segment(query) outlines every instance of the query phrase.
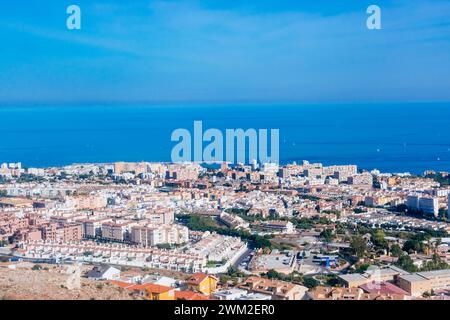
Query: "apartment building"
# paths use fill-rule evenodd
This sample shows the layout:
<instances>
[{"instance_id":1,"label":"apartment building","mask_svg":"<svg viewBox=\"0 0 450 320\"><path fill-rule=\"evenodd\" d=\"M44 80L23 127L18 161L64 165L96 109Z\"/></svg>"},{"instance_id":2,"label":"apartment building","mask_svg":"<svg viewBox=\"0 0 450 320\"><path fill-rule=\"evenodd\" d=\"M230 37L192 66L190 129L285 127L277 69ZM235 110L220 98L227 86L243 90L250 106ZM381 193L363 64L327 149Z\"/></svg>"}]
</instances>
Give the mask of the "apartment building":
<instances>
[{"instance_id":1,"label":"apartment building","mask_svg":"<svg viewBox=\"0 0 450 320\"><path fill-rule=\"evenodd\" d=\"M0 198L0 208L33 208L34 201L26 198L20 198L16 197L18 198Z\"/></svg>"},{"instance_id":2,"label":"apartment building","mask_svg":"<svg viewBox=\"0 0 450 320\"><path fill-rule=\"evenodd\" d=\"M167 169L165 173L165 178L167 179L180 180L196 180L201 170L201 167L197 164L171 164L167 166Z\"/></svg>"},{"instance_id":3,"label":"apartment building","mask_svg":"<svg viewBox=\"0 0 450 320\"><path fill-rule=\"evenodd\" d=\"M172 208L167 208L157 207L159 208L154 208L147 211L144 215L145 217L150 223L155 224L170 224L174 222L174 209Z\"/></svg>"},{"instance_id":4,"label":"apartment building","mask_svg":"<svg viewBox=\"0 0 450 320\"><path fill-rule=\"evenodd\" d=\"M433 290L446 289L450 289L450 270L437 270L435 271L421 272L410 274L401 275L397 277L396 284L401 288L410 294L414 296L420 296L424 293Z\"/></svg>"},{"instance_id":5,"label":"apartment building","mask_svg":"<svg viewBox=\"0 0 450 320\"><path fill-rule=\"evenodd\" d=\"M189 233L187 227L173 224L171 225L154 225L150 224L145 226L136 226L132 227L131 232L131 241L144 247L155 246L159 244L178 244L185 243L189 241Z\"/></svg>"},{"instance_id":6,"label":"apartment building","mask_svg":"<svg viewBox=\"0 0 450 320\"><path fill-rule=\"evenodd\" d=\"M428 214L432 214L436 216L438 215L439 211L439 198L426 196L412 195L408 195L407 197L406 204L409 209L414 210L420 210Z\"/></svg>"},{"instance_id":7,"label":"apartment building","mask_svg":"<svg viewBox=\"0 0 450 320\"><path fill-rule=\"evenodd\" d=\"M336 179L340 182L345 181L347 181L348 177L357 174L357 166L355 165L334 165L336 166L331 166L323 167L323 172L324 176L331 176Z\"/></svg>"},{"instance_id":8,"label":"apartment building","mask_svg":"<svg viewBox=\"0 0 450 320\"><path fill-rule=\"evenodd\" d=\"M120 174L128 172L133 172L138 175L143 173L147 173L148 171L148 164L144 162L138 163L119 162L115 162L117 163L114 163L114 173L116 174Z\"/></svg>"},{"instance_id":9,"label":"apartment building","mask_svg":"<svg viewBox=\"0 0 450 320\"><path fill-rule=\"evenodd\" d=\"M66 197L65 201L68 206L72 206L77 209L80 210L92 210L99 209L103 208L107 206L107 198L105 195L99 194L94 194L90 195L83 195L72 197Z\"/></svg>"},{"instance_id":10,"label":"apartment building","mask_svg":"<svg viewBox=\"0 0 450 320\"><path fill-rule=\"evenodd\" d=\"M360 288L355 287L349 288L345 288L327 287L319 286L310 291L306 293L306 300L404 300L409 299L404 294L388 291L373 292L369 293Z\"/></svg>"},{"instance_id":11,"label":"apartment building","mask_svg":"<svg viewBox=\"0 0 450 320\"><path fill-rule=\"evenodd\" d=\"M347 180L348 184L352 185L365 186L372 186L373 184L373 178L371 174L369 173L365 173L361 174L358 174L349 176Z\"/></svg>"},{"instance_id":12,"label":"apartment building","mask_svg":"<svg viewBox=\"0 0 450 320\"><path fill-rule=\"evenodd\" d=\"M250 224L240 217L235 215L229 214L226 212L222 212L219 217L219 221L226 225L227 227L232 228L248 228Z\"/></svg>"},{"instance_id":13,"label":"apartment building","mask_svg":"<svg viewBox=\"0 0 450 320\"><path fill-rule=\"evenodd\" d=\"M109 240L123 242L130 241L131 237L131 229L134 223L129 221L118 221L114 222L110 222L102 223L101 230L102 238Z\"/></svg>"},{"instance_id":14,"label":"apartment building","mask_svg":"<svg viewBox=\"0 0 450 320\"><path fill-rule=\"evenodd\" d=\"M274 233L287 234L291 234L295 232L295 226L289 221L277 221L274 220L270 221L266 221L259 224L258 224L257 228L263 231L263 232Z\"/></svg>"},{"instance_id":15,"label":"apartment building","mask_svg":"<svg viewBox=\"0 0 450 320\"><path fill-rule=\"evenodd\" d=\"M21 175L24 171L22 168L22 164L20 163L2 163L0 166L0 176L3 176L8 178L17 177Z\"/></svg>"},{"instance_id":16,"label":"apartment building","mask_svg":"<svg viewBox=\"0 0 450 320\"><path fill-rule=\"evenodd\" d=\"M82 224L78 223L62 224L53 222L47 224L40 227L42 234L42 239L46 241L59 242L63 242L80 241L83 237L83 229Z\"/></svg>"},{"instance_id":17,"label":"apartment building","mask_svg":"<svg viewBox=\"0 0 450 320\"><path fill-rule=\"evenodd\" d=\"M105 223L110 222L113 220L109 218L99 218L101 219L96 219L84 220L80 221L83 225L83 227L84 237L89 238L101 237L102 235L102 224Z\"/></svg>"},{"instance_id":18,"label":"apartment building","mask_svg":"<svg viewBox=\"0 0 450 320\"><path fill-rule=\"evenodd\" d=\"M385 281L389 281L393 282L397 277L401 275L405 275L409 274L409 273L395 266L390 266L385 268L371 268L366 272L361 274L357 273L339 275L340 282L347 288L353 288L370 283L374 281L379 282Z\"/></svg>"},{"instance_id":19,"label":"apartment building","mask_svg":"<svg viewBox=\"0 0 450 320\"><path fill-rule=\"evenodd\" d=\"M366 206L383 206L393 201L398 201L398 199L399 198L380 195L378 196L367 196L364 201Z\"/></svg>"}]
</instances>

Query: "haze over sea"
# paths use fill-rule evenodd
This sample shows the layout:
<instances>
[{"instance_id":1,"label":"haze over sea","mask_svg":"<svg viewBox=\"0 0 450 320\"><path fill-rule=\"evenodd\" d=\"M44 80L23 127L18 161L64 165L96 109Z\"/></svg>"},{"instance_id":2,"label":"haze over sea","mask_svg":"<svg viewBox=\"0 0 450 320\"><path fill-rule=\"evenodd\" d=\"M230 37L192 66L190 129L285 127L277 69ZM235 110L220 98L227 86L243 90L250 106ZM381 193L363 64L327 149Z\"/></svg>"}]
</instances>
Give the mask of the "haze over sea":
<instances>
[{"instance_id":1,"label":"haze over sea","mask_svg":"<svg viewBox=\"0 0 450 320\"><path fill-rule=\"evenodd\" d=\"M240 128L244 129L255 128L280 129L280 159L282 163L305 160L326 164L355 164L364 169L378 169L384 172L406 172L421 173L426 170L450 171L450 103L403 103L387 104L314 104L308 105L282 104L224 104L198 105L188 104L166 105L87 105L65 106L56 105L36 106L30 105L10 106L4 105L0 107L0 162L20 162L29 167L59 166L75 163L99 163L119 161L170 161L172 147L176 144L170 140L171 132L179 127L193 130L193 120L203 120L203 129L217 128L222 130Z\"/></svg>"}]
</instances>

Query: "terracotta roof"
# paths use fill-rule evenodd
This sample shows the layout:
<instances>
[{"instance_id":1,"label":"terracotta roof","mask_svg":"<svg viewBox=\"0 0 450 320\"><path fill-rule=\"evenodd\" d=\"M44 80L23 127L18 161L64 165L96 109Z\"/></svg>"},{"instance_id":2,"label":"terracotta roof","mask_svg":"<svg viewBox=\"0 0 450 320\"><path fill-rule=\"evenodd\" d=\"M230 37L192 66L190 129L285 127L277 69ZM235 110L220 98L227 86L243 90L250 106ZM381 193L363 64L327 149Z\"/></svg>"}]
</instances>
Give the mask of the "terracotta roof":
<instances>
[{"instance_id":1,"label":"terracotta roof","mask_svg":"<svg viewBox=\"0 0 450 320\"><path fill-rule=\"evenodd\" d=\"M217 280L217 278L211 275L210 275L203 273L195 273L186 281L190 284L192 284L199 285L202 281L208 277L211 277Z\"/></svg>"},{"instance_id":2,"label":"terracotta roof","mask_svg":"<svg viewBox=\"0 0 450 320\"><path fill-rule=\"evenodd\" d=\"M174 290L174 288L155 284L132 284L120 281L109 281L112 283L126 289L133 291L145 291L153 293L162 293Z\"/></svg>"},{"instance_id":3,"label":"terracotta roof","mask_svg":"<svg viewBox=\"0 0 450 320\"><path fill-rule=\"evenodd\" d=\"M390 294L409 295L406 291L388 282L383 282L375 283L377 282L373 282L358 286L366 292L372 294L377 294L386 295Z\"/></svg>"},{"instance_id":4,"label":"terracotta roof","mask_svg":"<svg viewBox=\"0 0 450 320\"><path fill-rule=\"evenodd\" d=\"M192 291L175 291L175 299L178 300L209 300L209 297Z\"/></svg>"},{"instance_id":5,"label":"terracotta roof","mask_svg":"<svg viewBox=\"0 0 450 320\"><path fill-rule=\"evenodd\" d=\"M174 288L160 285L154 284L144 284L146 285L142 285L147 292L156 293L163 293L168 292L174 290Z\"/></svg>"}]
</instances>

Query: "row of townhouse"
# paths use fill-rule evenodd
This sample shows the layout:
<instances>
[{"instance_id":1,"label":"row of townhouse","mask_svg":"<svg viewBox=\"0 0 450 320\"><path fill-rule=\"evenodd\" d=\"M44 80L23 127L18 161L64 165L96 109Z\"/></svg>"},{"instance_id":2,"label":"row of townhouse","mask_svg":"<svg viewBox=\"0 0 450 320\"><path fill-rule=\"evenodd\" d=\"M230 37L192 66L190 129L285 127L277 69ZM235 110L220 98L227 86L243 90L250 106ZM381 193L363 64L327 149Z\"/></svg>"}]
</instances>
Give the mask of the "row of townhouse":
<instances>
[{"instance_id":1,"label":"row of townhouse","mask_svg":"<svg viewBox=\"0 0 450 320\"><path fill-rule=\"evenodd\" d=\"M215 233L210 234L210 235L203 238L189 249L189 253L194 254L198 254L206 256L208 260L215 261L221 261L228 260L234 257L237 253L243 251L241 250L247 246L240 238L220 235Z\"/></svg>"},{"instance_id":2,"label":"row of townhouse","mask_svg":"<svg viewBox=\"0 0 450 320\"><path fill-rule=\"evenodd\" d=\"M188 254L171 250L162 250L154 248L142 248L124 245L100 244L89 242L82 242L62 243L37 241L35 242L22 242L18 251L23 257L37 259L44 259L67 258L77 261L112 264L151 268L172 270L186 272L200 272L205 268L207 260L205 256L190 253Z\"/></svg>"}]
</instances>

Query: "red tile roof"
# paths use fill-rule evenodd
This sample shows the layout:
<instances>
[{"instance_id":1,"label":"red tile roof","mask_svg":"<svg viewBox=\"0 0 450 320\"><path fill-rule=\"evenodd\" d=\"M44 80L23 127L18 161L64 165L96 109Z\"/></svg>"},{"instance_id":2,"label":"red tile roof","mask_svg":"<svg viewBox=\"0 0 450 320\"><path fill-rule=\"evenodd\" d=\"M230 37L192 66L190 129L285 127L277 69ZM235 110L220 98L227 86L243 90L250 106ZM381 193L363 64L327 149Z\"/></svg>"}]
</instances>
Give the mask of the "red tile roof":
<instances>
[{"instance_id":1,"label":"red tile roof","mask_svg":"<svg viewBox=\"0 0 450 320\"><path fill-rule=\"evenodd\" d=\"M392 294L398 294L409 295L409 293L402 289L389 282L388 282L382 281L384 282L372 282L359 286L363 291L368 293L385 294L383 295Z\"/></svg>"},{"instance_id":2,"label":"red tile roof","mask_svg":"<svg viewBox=\"0 0 450 320\"><path fill-rule=\"evenodd\" d=\"M211 275L210 275L203 273L195 273L189 278L187 282L190 284L192 284L199 285L202 281L208 277L211 277L217 280L217 278Z\"/></svg>"},{"instance_id":3,"label":"red tile roof","mask_svg":"<svg viewBox=\"0 0 450 320\"><path fill-rule=\"evenodd\" d=\"M209 300L209 297L192 291L175 291L175 299L178 300Z\"/></svg>"},{"instance_id":4,"label":"red tile roof","mask_svg":"<svg viewBox=\"0 0 450 320\"><path fill-rule=\"evenodd\" d=\"M109 281L112 283L116 285L131 291L145 291L143 290L153 293L162 293L174 290L174 288L155 284L132 284L124 282L118 281Z\"/></svg>"}]
</instances>

